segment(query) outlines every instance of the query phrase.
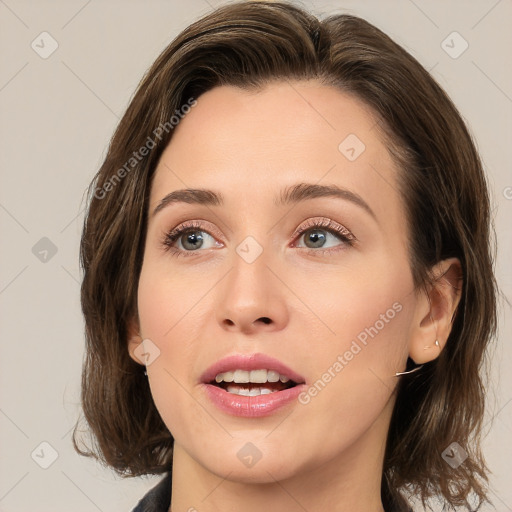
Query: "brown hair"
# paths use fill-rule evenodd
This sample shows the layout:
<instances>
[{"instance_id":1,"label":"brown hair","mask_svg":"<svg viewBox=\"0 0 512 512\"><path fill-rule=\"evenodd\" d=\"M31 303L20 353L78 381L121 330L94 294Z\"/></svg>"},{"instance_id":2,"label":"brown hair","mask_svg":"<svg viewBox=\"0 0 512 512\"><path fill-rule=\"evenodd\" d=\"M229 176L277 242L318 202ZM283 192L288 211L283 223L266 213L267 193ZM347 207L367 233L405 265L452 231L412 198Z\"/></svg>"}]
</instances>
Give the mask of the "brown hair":
<instances>
[{"instance_id":1,"label":"brown hair","mask_svg":"<svg viewBox=\"0 0 512 512\"><path fill-rule=\"evenodd\" d=\"M81 264L85 273L80 294L86 329L86 354L82 378L82 404L85 417L93 436L93 449L84 451L77 446L78 423L72 441L81 455L94 456L127 477L171 471L173 438L156 410L143 369L129 357L127 342L129 322L137 317L137 285L142 263L150 185L159 158L172 136L172 116L183 111L183 106L215 86L226 85L257 89L274 80L313 79L351 93L372 108L399 168L400 188L408 214L410 260L415 286L424 286L431 281L430 269L440 260L454 256L461 260L464 287L446 346L437 359L400 381L389 431L383 469L382 498L385 506L405 507L399 489L419 495L424 502L434 495L443 496L447 506L469 505L468 496L475 494L479 505L486 499L487 470L479 445L484 405L484 390L480 374L487 344L496 331L496 287L493 269L488 191L479 156L460 114L442 89L414 58L377 28L357 16L333 15L322 21L290 3L246 1L225 5L188 27L165 49L143 78L113 137L104 162L89 189L88 206L81 243ZM454 441L470 455L464 463L453 469L440 455Z\"/></svg>"}]
</instances>

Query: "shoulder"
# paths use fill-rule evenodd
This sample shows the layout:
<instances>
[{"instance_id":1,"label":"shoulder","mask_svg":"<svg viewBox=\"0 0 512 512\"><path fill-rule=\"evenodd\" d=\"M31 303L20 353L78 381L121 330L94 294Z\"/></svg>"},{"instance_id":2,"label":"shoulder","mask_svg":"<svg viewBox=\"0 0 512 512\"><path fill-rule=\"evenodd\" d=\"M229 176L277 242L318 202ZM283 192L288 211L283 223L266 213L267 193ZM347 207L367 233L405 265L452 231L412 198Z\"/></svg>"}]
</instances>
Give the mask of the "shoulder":
<instances>
[{"instance_id":1,"label":"shoulder","mask_svg":"<svg viewBox=\"0 0 512 512\"><path fill-rule=\"evenodd\" d=\"M170 470L169 472L165 474L162 480L147 492L132 511L133 512L167 512L170 506L171 498L171 490L172 478Z\"/></svg>"}]
</instances>

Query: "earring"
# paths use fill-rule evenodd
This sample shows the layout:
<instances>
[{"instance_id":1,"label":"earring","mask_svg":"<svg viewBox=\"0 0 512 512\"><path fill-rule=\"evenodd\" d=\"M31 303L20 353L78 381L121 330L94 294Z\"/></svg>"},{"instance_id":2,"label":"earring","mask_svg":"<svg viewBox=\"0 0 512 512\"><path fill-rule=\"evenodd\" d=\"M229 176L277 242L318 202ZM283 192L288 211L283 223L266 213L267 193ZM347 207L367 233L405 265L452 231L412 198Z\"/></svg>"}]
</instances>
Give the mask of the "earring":
<instances>
[{"instance_id":1,"label":"earring","mask_svg":"<svg viewBox=\"0 0 512 512\"><path fill-rule=\"evenodd\" d=\"M438 346L436 347L440 348L440 344L438 340L436 338L435 342L435 346ZM425 345L424 350L427 350L431 348L431 346L426 346Z\"/></svg>"},{"instance_id":2,"label":"earring","mask_svg":"<svg viewBox=\"0 0 512 512\"><path fill-rule=\"evenodd\" d=\"M396 378L397 377L402 375L406 375L410 374L419 370L424 366L422 365L419 366L411 370L403 372L399 372L395 373ZM440 349L440 344L438 340L436 338L435 342L435 346L439 347ZM432 346L425 346L424 349L425 350L429 349Z\"/></svg>"},{"instance_id":3,"label":"earring","mask_svg":"<svg viewBox=\"0 0 512 512\"><path fill-rule=\"evenodd\" d=\"M147 371L147 367L146 366L144 370L144 374L147 378L148 374ZM140 340L143 340L141 333L139 332L138 336L142 339Z\"/></svg>"},{"instance_id":4,"label":"earring","mask_svg":"<svg viewBox=\"0 0 512 512\"><path fill-rule=\"evenodd\" d=\"M401 376L402 375L406 375L410 374L419 370L424 366L422 365L419 366L413 369L408 371L400 372L395 373L395 377Z\"/></svg>"}]
</instances>

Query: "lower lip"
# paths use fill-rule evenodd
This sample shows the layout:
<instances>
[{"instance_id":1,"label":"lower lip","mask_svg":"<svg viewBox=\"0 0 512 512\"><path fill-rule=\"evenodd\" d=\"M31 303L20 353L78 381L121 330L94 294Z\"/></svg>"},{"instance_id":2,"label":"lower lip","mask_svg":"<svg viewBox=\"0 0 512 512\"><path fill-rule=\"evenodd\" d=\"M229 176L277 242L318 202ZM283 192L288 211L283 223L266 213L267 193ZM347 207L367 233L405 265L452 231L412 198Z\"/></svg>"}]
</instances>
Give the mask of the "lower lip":
<instances>
[{"instance_id":1,"label":"lower lip","mask_svg":"<svg viewBox=\"0 0 512 512\"><path fill-rule=\"evenodd\" d=\"M274 392L269 394L250 397L232 394L219 387L209 384L203 384L206 392L211 401L221 410L226 413L231 415L245 417L262 417L270 415L279 409L289 404L298 398L298 396L305 387L304 383L285 390Z\"/></svg>"}]
</instances>

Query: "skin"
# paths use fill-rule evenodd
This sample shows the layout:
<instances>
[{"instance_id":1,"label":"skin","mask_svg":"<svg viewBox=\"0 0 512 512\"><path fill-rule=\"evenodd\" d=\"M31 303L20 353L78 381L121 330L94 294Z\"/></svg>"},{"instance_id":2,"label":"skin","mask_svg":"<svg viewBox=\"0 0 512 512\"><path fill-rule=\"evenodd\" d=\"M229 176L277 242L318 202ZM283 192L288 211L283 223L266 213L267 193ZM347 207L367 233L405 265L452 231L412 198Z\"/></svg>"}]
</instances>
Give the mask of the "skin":
<instances>
[{"instance_id":1,"label":"skin","mask_svg":"<svg viewBox=\"0 0 512 512\"><path fill-rule=\"evenodd\" d=\"M221 206L175 203L150 216L138 294L138 317L131 327L130 356L140 364L135 351L142 339L150 339L161 353L146 367L154 402L175 440L171 511L320 511L383 512L380 491L385 442L395 398L396 372L404 371L408 355L418 364L437 358L449 334L452 315L460 296L455 287L459 263L455 258L441 262L432 270L445 276L426 291L414 289L408 256L406 216L397 183L397 172L372 113L364 104L339 90L313 82L276 82L255 93L223 85L203 94L177 127L157 167L150 195L150 213L170 191L186 188L207 188L221 193L226 202ZM397 302L402 308L344 367L308 404L293 403L264 418L238 418L219 411L201 390L200 374L213 363L227 355L265 353L282 361L313 384L350 348L353 341ZM279 190L301 182L337 186L358 194L370 206L375 218L359 206L345 199L320 197L277 208L272 201ZM186 221L202 222L203 246L178 258L161 244L166 233ZM308 237L307 221L326 217L350 231L358 240L351 246L324 228L320 228L330 252L324 253ZM352 162L337 147L350 134L356 134L367 148ZM253 236L264 252L250 264L235 251L247 236ZM236 453L249 441L261 451L261 458L251 469L242 464ZM185 253L186 235L175 242L175 249ZM295 230L303 226L306 232L293 237Z\"/></svg>"}]
</instances>

